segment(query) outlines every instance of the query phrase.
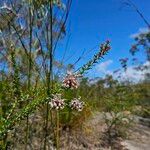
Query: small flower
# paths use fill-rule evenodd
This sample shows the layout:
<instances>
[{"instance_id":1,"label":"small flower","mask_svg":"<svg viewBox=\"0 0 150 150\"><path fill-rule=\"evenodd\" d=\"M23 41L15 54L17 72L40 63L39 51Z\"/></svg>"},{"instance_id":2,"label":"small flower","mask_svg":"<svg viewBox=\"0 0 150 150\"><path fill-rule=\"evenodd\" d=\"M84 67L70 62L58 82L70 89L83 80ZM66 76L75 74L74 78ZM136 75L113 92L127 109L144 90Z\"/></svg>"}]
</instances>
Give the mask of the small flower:
<instances>
[{"instance_id":1,"label":"small flower","mask_svg":"<svg viewBox=\"0 0 150 150\"><path fill-rule=\"evenodd\" d=\"M63 81L63 87L73 89L77 89L79 85L77 78L79 76L76 74L74 74L70 72L68 72L64 80Z\"/></svg>"},{"instance_id":2,"label":"small flower","mask_svg":"<svg viewBox=\"0 0 150 150\"><path fill-rule=\"evenodd\" d=\"M61 98L61 94L55 94L57 95L53 95L53 97L49 103L51 108L54 109L58 110L62 110L65 106L65 102L64 101L66 100Z\"/></svg>"},{"instance_id":3,"label":"small flower","mask_svg":"<svg viewBox=\"0 0 150 150\"><path fill-rule=\"evenodd\" d=\"M70 108L78 111L82 111L83 110L84 102L80 101L80 98L76 99L78 98L74 98L70 103L69 106L72 107Z\"/></svg>"}]
</instances>

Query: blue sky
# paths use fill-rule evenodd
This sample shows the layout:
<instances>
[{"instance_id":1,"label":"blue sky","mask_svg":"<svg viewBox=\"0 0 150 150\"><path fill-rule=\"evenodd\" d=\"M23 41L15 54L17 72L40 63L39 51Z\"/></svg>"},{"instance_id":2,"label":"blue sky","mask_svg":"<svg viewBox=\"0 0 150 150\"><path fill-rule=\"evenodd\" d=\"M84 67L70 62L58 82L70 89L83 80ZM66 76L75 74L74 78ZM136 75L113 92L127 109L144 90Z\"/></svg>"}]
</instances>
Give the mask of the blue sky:
<instances>
[{"instance_id":1,"label":"blue sky","mask_svg":"<svg viewBox=\"0 0 150 150\"><path fill-rule=\"evenodd\" d=\"M123 4L124 0L73 0L71 11L70 13L70 17L68 21L68 32L65 40L60 43L60 49L59 54L60 59L66 47L67 40L69 37L69 43L67 47L67 51L66 58L72 56L66 63L72 63L76 61L78 57L82 54L83 50L89 50L98 45L107 39L111 39L111 45L112 49L111 50L104 60L99 62L111 61L107 69L114 70L120 68L119 59L127 57L131 58L129 51L130 46L134 41L130 36L130 35L138 32L140 28L145 28L146 26L142 19L139 16L132 8L128 7ZM132 0L144 15L146 19L150 21L150 0ZM87 62L91 57L99 49L95 49L84 58L75 66L78 67ZM93 77L98 76L102 76L102 73L97 73L95 69L89 72L89 76ZM141 52L138 55L143 61L144 57Z\"/></svg>"}]
</instances>

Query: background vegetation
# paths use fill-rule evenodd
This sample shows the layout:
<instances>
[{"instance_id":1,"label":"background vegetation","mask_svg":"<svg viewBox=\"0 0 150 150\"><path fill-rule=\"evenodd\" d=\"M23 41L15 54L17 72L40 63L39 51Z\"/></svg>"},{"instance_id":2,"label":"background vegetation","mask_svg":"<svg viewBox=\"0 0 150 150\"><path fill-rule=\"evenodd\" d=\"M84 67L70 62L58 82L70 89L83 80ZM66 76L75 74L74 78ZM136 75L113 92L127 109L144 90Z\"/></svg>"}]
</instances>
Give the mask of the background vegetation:
<instances>
[{"instance_id":1,"label":"background vegetation","mask_svg":"<svg viewBox=\"0 0 150 150\"><path fill-rule=\"evenodd\" d=\"M145 79L139 82L133 82L126 80L114 79L113 75L106 75L105 78L98 78L91 80L83 74L93 67L111 48L108 41L102 44L90 61L76 71L73 64L66 65L64 61L58 62L55 53L58 43L66 34L66 23L69 13L72 1L69 0L62 2L58 0L42 0L38 1L32 0L12 0L5 3L0 2L1 9L0 10L0 78L0 149L54 149L52 148L61 149L64 145L64 140L69 146L70 136L75 131L77 136L79 132L87 130L84 125L95 112L102 112L105 121L106 127L103 146L113 146L113 139L126 136L126 131L129 127L133 119L131 116L138 115L146 118L150 118L150 79L149 66L137 65L136 69L145 72ZM135 39L135 43L131 48L130 52L134 56L140 49L147 57L146 63L150 64L150 32L138 35ZM67 106L61 110L52 109L50 103L54 95L59 93L66 100ZM81 97L84 104L82 111L77 111L70 108L69 104L72 99ZM77 88L70 84L68 89L62 86L67 76L61 77L62 73L66 74L68 69L77 84ZM128 59L122 58L120 61L124 72L128 68L127 63ZM150 28L149 23L145 22ZM132 3L128 3L132 6Z\"/></svg>"}]
</instances>

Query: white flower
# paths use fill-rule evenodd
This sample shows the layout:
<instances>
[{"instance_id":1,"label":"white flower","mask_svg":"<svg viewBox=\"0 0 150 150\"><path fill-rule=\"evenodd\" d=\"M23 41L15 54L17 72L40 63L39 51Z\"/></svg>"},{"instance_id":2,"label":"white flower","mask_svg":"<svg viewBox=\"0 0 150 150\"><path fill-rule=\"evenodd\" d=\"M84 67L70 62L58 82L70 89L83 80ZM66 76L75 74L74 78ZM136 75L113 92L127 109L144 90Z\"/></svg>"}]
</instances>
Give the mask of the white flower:
<instances>
[{"instance_id":1,"label":"white flower","mask_svg":"<svg viewBox=\"0 0 150 150\"><path fill-rule=\"evenodd\" d=\"M76 99L78 98L74 98L70 103L69 106L72 107L70 108L78 111L82 111L84 106L84 102L80 101L80 98Z\"/></svg>"},{"instance_id":2,"label":"white flower","mask_svg":"<svg viewBox=\"0 0 150 150\"><path fill-rule=\"evenodd\" d=\"M63 87L73 89L77 89L79 85L77 78L79 76L76 74L74 74L70 72L67 72L67 74L63 81L63 85L62 83Z\"/></svg>"},{"instance_id":3,"label":"white flower","mask_svg":"<svg viewBox=\"0 0 150 150\"><path fill-rule=\"evenodd\" d=\"M61 98L61 94L55 94L57 95L53 95L53 97L49 103L51 108L54 109L58 110L62 110L65 106L65 102L64 101L66 100Z\"/></svg>"}]
</instances>

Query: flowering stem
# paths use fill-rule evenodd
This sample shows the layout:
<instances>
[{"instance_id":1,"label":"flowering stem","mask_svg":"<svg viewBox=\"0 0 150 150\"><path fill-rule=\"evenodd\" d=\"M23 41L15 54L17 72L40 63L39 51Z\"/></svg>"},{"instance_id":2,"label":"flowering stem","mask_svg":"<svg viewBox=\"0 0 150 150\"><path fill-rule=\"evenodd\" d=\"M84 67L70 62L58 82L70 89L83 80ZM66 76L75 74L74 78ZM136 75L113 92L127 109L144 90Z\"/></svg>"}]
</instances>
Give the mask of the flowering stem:
<instances>
[{"instance_id":1,"label":"flowering stem","mask_svg":"<svg viewBox=\"0 0 150 150\"><path fill-rule=\"evenodd\" d=\"M57 116L56 117L56 149L59 150L59 111L56 111L57 115L56 113Z\"/></svg>"},{"instance_id":2,"label":"flowering stem","mask_svg":"<svg viewBox=\"0 0 150 150\"><path fill-rule=\"evenodd\" d=\"M84 67L79 68L76 72L76 73L81 75L85 73L86 71L91 69L93 65L97 63L99 59L103 58L104 55L106 55L110 48L110 44L109 46L110 42L107 40L105 43L101 44L99 52L95 55L93 57L89 62L84 65L82 66Z\"/></svg>"}]
</instances>

